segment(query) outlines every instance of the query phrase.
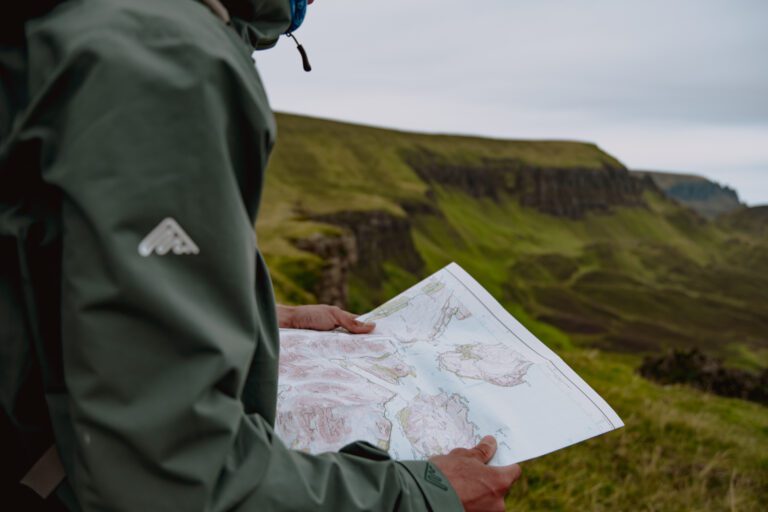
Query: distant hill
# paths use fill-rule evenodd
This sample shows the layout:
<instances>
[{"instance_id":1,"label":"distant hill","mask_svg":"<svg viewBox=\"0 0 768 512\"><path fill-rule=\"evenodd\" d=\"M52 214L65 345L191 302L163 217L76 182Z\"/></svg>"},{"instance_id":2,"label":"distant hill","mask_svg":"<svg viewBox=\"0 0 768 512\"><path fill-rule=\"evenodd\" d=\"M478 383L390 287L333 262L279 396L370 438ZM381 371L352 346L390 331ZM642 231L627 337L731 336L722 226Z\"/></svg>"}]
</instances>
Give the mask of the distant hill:
<instances>
[{"instance_id":1,"label":"distant hill","mask_svg":"<svg viewBox=\"0 0 768 512\"><path fill-rule=\"evenodd\" d=\"M707 218L713 219L722 214L739 209L744 206L741 202L736 191L731 188L697 175L650 171L632 171L633 174L640 176L649 176L664 193Z\"/></svg>"},{"instance_id":2,"label":"distant hill","mask_svg":"<svg viewBox=\"0 0 768 512\"><path fill-rule=\"evenodd\" d=\"M524 324L556 351L610 402L628 425L625 429L525 464L524 476L507 501L511 510L763 510L768 496L768 408L744 401L711 396L697 390L655 385L636 374L643 355L662 352L669 348L696 348L751 370L768 366L768 243L761 231L753 231L752 212L729 220L740 228L709 221L666 196L651 177L636 175L594 144L559 141L514 141L408 133L289 115L278 115L279 138L267 177L257 229L279 300L292 303L333 302L363 313L453 260L468 270Z\"/></svg>"}]
</instances>

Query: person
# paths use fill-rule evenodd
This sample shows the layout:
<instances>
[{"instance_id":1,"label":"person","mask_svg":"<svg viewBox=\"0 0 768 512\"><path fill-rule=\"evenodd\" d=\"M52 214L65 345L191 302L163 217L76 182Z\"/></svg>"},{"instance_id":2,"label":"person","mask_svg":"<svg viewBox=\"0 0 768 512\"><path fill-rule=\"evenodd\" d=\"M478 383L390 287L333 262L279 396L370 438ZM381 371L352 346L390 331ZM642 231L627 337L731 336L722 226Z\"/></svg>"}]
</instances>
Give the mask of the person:
<instances>
[{"instance_id":1,"label":"person","mask_svg":"<svg viewBox=\"0 0 768 512\"><path fill-rule=\"evenodd\" d=\"M38 0L15 5L3 22L0 70L0 349L4 500L27 499L26 511L37 508L106 511L183 511L504 510L504 493L520 474L519 466L489 467L496 441L487 436L476 447L462 447L427 461L392 461L385 452L363 441L333 453L311 455L290 449L273 433L277 395L278 325L363 332L372 329L341 309L320 305L291 308L276 306L268 272L253 231L269 155L277 129L250 51L270 47L303 16L304 0Z\"/></svg>"}]
</instances>

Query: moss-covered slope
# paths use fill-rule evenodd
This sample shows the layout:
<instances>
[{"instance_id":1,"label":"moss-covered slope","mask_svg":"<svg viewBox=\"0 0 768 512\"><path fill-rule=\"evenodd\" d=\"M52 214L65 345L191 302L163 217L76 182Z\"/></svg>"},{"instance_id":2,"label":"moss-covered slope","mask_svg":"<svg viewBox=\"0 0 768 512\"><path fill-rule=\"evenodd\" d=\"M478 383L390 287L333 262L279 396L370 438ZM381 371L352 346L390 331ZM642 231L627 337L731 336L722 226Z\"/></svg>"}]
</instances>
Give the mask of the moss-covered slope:
<instances>
[{"instance_id":1,"label":"moss-covered slope","mask_svg":"<svg viewBox=\"0 0 768 512\"><path fill-rule=\"evenodd\" d=\"M367 310L396 291L453 260L465 267L506 304L563 331L584 344L622 351L641 352L676 346L698 346L748 366L764 362L768 344L768 261L760 256L765 246L760 237L723 228L666 199L651 180L633 176L616 160L592 144L557 141L507 141L404 133L308 118L279 115L280 138L268 175L259 229L262 248L271 261L278 292L284 300L300 302L325 298L325 289L340 288L330 296L343 298L352 309ZM333 238L339 239L339 254L333 254ZM333 265L349 267L343 272L327 263L333 256ZM328 275L344 276L344 282L335 282Z\"/></svg>"}]
</instances>

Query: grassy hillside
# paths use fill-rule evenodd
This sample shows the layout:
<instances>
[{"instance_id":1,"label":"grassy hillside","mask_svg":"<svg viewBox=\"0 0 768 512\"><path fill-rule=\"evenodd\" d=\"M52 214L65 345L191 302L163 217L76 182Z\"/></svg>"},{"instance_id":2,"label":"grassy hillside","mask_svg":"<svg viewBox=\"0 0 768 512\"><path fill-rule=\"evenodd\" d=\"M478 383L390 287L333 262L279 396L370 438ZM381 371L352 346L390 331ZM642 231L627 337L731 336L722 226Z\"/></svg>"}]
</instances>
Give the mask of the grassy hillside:
<instances>
[{"instance_id":1,"label":"grassy hillside","mask_svg":"<svg viewBox=\"0 0 768 512\"><path fill-rule=\"evenodd\" d=\"M758 510L768 498L768 410L758 405L715 397L684 388L662 388L635 375L641 355L677 346L697 346L726 358L732 364L755 369L768 364L768 244L750 231L736 231L707 221L665 198L657 188L629 175L619 162L592 144L557 141L507 141L404 133L280 114L278 146L269 171L258 229L261 247L271 267L278 297L287 302L313 302L331 285L348 290L348 307L361 313L453 260L463 266L546 343L554 348L612 404L628 425L625 429L526 464L526 478L508 498L513 510L646 510Z\"/></svg>"},{"instance_id":2,"label":"grassy hillside","mask_svg":"<svg viewBox=\"0 0 768 512\"><path fill-rule=\"evenodd\" d=\"M748 238L759 238L768 239L768 205L764 205L748 208L743 208L733 212L718 219L718 223L723 229L740 234Z\"/></svg>"},{"instance_id":3,"label":"grassy hillside","mask_svg":"<svg viewBox=\"0 0 768 512\"><path fill-rule=\"evenodd\" d=\"M565 350L564 359L608 400L625 422L624 429L555 453L525 464L523 484L515 487L508 498L508 510L570 511L574 510L733 511L764 510L768 492L768 409L756 404L712 396L684 387L661 387L644 380L633 371L636 361L633 357L611 355L595 351Z\"/></svg>"}]
</instances>

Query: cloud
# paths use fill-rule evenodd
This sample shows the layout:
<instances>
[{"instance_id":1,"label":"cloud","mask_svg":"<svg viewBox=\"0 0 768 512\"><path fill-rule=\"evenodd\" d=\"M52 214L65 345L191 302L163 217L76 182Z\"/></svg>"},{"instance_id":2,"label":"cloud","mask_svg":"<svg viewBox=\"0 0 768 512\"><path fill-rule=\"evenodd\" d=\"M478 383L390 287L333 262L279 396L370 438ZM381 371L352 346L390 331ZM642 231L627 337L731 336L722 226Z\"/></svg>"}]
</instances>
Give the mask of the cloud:
<instances>
[{"instance_id":1,"label":"cloud","mask_svg":"<svg viewBox=\"0 0 768 512\"><path fill-rule=\"evenodd\" d=\"M761 0L693 0L626 2L611 0L485 0L476 3L463 0L389 0L318 0L311 8L305 26L296 33L309 52L315 71L305 75L292 42L285 40L274 50L257 54L258 65L276 109L407 129L511 137L593 140L627 162L667 169L707 170L726 182L728 168L754 169L768 162L768 149L760 140L768 131L768 68L765 64L768 36L763 24L768 17L768 2ZM768 192L751 200L768 202ZM741 193L751 187L746 180Z\"/></svg>"}]
</instances>

